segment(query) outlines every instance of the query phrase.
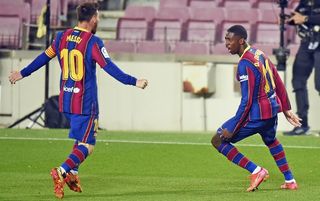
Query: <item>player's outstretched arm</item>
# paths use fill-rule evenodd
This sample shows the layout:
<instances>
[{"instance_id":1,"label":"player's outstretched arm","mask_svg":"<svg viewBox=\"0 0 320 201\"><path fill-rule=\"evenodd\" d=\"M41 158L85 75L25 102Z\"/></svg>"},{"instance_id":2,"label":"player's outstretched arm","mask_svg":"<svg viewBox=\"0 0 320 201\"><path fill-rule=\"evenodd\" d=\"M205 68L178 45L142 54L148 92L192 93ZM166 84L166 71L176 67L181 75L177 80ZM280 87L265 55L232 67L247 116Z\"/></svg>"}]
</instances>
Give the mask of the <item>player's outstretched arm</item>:
<instances>
[{"instance_id":1,"label":"player's outstretched arm","mask_svg":"<svg viewBox=\"0 0 320 201\"><path fill-rule=\"evenodd\" d=\"M137 87L143 89L147 87L148 83L149 82L145 79L139 79L138 81L137 79L136 86Z\"/></svg>"},{"instance_id":2,"label":"player's outstretched arm","mask_svg":"<svg viewBox=\"0 0 320 201\"><path fill-rule=\"evenodd\" d=\"M9 80L11 84L15 84L15 83L23 78L23 77L20 72L21 71L11 71L11 72L8 78L9 78Z\"/></svg>"},{"instance_id":3,"label":"player's outstretched arm","mask_svg":"<svg viewBox=\"0 0 320 201\"><path fill-rule=\"evenodd\" d=\"M293 125L295 127L300 127L301 125L300 121L303 119L300 118L290 110L285 111L283 112L285 116L289 123Z\"/></svg>"}]
</instances>

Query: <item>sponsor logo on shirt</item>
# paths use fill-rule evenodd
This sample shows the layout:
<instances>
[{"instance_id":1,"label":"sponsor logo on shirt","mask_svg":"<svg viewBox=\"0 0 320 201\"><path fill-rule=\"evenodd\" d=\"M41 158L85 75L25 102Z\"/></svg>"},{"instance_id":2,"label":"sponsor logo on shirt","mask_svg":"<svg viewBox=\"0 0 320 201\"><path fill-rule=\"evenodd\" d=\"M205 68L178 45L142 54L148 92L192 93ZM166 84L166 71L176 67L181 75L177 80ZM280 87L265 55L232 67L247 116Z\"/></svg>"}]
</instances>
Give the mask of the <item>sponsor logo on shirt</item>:
<instances>
[{"instance_id":1,"label":"sponsor logo on shirt","mask_svg":"<svg viewBox=\"0 0 320 201\"><path fill-rule=\"evenodd\" d=\"M75 93L79 93L80 91L80 89L76 87L68 87L64 86L63 89L64 92Z\"/></svg>"},{"instance_id":2,"label":"sponsor logo on shirt","mask_svg":"<svg viewBox=\"0 0 320 201\"><path fill-rule=\"evenodd\" d=\"M241 82L249 80L248 79L248 75L240 75L239 79L240 81Z\"/></svg>"},{"instance_id":3,"label":"sponsor logo on shirt","mask_svg":"<svg viewBox=\"0 0 320 201\"><path fill-rule=\"evenodd\" d=\"M109 56L105 47L102 47L101 50L102 53L105 58L109 58Z\"/></svg>"}]
</instances>

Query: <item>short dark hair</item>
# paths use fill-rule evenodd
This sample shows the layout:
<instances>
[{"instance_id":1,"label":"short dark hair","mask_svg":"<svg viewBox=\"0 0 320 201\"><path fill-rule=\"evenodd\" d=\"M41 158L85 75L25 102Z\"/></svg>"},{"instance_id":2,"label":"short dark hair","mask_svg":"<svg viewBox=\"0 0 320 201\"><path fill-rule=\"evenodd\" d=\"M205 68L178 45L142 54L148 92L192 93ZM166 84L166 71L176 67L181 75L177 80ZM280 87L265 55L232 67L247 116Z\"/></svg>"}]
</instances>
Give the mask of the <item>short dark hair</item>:
<instances>
[{"instance_id":1,"label":"short dark hair","mask_svg":"<svg viewBox=\"0 0 320 201\"><path fill-rule=\"evenodd\" d=\"M76 8L78 21L82 22L83 21L90 21L90 20L93 16L97 14L98 8L99 7L97 3L82 3Z\"/></svg>"},{"instance_id":2,"label":"short dark hair","mask_svg":"<svg viewBox=\"0 0 320 201\"><path fill-rule=\"evenodd\" d=\"M246 41L247 37L247 32L245 28L241 25L233 25L235 26L231 26L227 31L233 33L238 36L240 36L240 37L245 39Z\"/></svg>"}]
</instances>

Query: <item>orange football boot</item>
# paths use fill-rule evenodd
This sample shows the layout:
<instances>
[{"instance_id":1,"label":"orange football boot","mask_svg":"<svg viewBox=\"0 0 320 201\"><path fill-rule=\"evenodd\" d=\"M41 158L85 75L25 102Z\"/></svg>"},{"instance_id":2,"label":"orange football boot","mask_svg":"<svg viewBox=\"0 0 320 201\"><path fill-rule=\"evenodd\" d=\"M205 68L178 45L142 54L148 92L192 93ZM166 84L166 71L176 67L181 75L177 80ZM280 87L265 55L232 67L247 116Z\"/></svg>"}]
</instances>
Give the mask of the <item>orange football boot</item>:
<instances>
[{"instance_id":1,"label":"orange football boot","mask_svg":"<svg viewBox=\"0 0 320 201\"><path fill-rule=\"evenodd\" d=\"M64 196L64 191L63 187L65 182L64 183L64 179L61 172L59 168L53 168L50 173L50 174L52 177L54 185L54 192L56 197L60 199L62 199Z\"/></svg>"},{"instance_id":2,"label":"orange football boot","mask_svg":"<svg viewBox=\"0 0 320 201\"><path fill-rule=\"evenodd\" d=\"M250 182L251 180L249 188L248 187L247 192L251 192L256 190L261 183L269 178L269 176L268 172L265 168L261 168L261 169L258 173L254 174L251 174L250 177Z\"/></svg>"},{"instance_id":3,"label":"orange football boot","mask_svg":"<svg viewBox=\"0 0 320 201\"><path fill-rule=\"evenodd\" d=\"M297 190L298 188L298 184L294 181L295 182L286 183L286 182L280 186L281 189L292 190Z\"/></svg>"},{"instance_id":4,"label":"orange football boot","mask_svg":"<svg viewBox=\"0 0 320 201\"><path fill-rule=\"evenodd\" d=\"M70 189L71 190L77 192L82 192L82 189L80 184L80 180L77 174L73 174L69 172L66 177L64 181L65 181L65 182L68 186Z\"/></svg>"}]
</instances>

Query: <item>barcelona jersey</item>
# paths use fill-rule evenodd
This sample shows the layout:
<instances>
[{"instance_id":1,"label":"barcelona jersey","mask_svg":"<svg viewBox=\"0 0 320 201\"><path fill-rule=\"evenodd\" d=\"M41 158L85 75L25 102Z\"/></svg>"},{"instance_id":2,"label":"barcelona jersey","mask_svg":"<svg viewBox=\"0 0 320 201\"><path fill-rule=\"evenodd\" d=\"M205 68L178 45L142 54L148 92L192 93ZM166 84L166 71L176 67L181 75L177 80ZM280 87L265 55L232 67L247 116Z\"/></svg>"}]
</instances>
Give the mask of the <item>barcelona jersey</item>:
<instances>
[{"instance_id":1,"label":"barcelona jersey","mask_svg":"<svg viewBox=\"0 0 320 201\"><path fill-rule=\"evenodd\" d=\"M107 60L109 57L102 41L91 33L81 28L76 27L73 29L68 29L63 32L59 32L50 47L45 52L46 55L51 58L57 56L61 69L60 85L59 104L59 108L60 112L89 115L90 114L98 114L99 110L98 106L96 72L96 62L102 67L107 66Z\"/></svg>"},{"instance_id":2,"label":"barcelona jersey","mask_svg":"<svg viewBox=\"0 0 320 201\"><path fill-rule=\"evenodd\" d=\"M278 112L289 110L291 109L291 107L285 87L275 67L262 51L249 46L240 58L237 69L237 78L240 83L242 96L241 101L235 116L232 119L232 125L229 131L235 133L249 121L270 119L276 116Z\"/></svg>"}]
</instances>

